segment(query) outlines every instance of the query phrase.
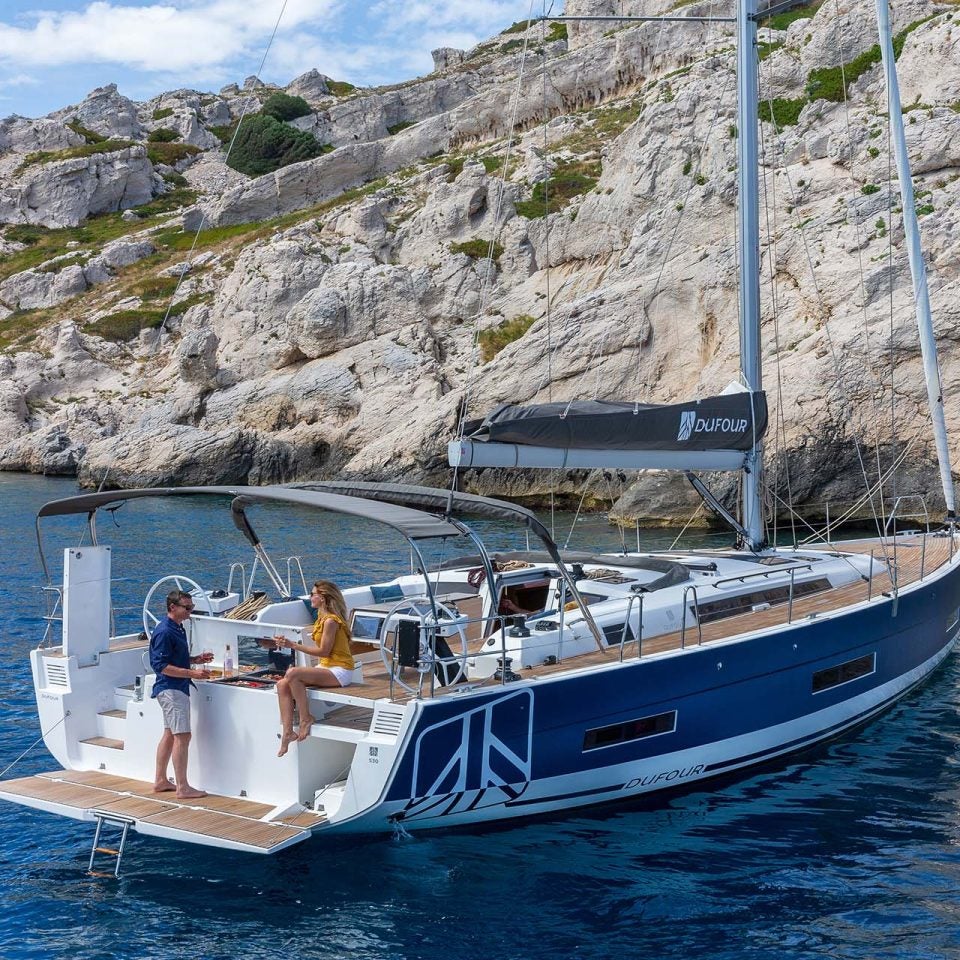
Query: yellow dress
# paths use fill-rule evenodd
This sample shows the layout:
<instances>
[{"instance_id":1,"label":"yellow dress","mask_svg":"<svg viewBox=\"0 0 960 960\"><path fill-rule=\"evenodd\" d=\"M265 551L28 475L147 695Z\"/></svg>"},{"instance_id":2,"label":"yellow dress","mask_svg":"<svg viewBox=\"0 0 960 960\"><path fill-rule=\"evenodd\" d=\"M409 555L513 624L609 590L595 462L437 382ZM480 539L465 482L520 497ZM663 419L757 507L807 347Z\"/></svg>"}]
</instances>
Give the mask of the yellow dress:
<instances>
[{"instance_id":1,"label":"yellow dress","mask_svg":"<svg viewBox=\"0 0 960 960\"><path fill-rule=\"evenodd\" d=\"M340 667L350 670L355 670L355 665L349 647L350 638L346 624L340 617L332 613L320 613L315 623L312 635L313 642L319 649L321 645L324 625L328 618L334 620L338 626L334 644L330 657L319 657L319 665L326 668L333 667Z\"/></svg>"}]
</instances>

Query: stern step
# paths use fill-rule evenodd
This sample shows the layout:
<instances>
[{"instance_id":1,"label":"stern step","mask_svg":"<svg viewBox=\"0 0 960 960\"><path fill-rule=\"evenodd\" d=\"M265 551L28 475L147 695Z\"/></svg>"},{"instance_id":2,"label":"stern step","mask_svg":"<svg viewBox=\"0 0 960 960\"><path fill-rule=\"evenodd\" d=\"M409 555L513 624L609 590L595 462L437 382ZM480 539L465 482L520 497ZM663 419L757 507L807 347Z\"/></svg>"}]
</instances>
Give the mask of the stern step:
<instances>
[{"instance_id":1,"label":"stern step","mask_svg":"<svg viewBox=\"0 0 960 960\"><path fill-rule=\"evenodd\" d=\"M102 736L93 737L82 740L79 742L117 750L124 750L124 741Z\"/></svg>"}]
</instances>

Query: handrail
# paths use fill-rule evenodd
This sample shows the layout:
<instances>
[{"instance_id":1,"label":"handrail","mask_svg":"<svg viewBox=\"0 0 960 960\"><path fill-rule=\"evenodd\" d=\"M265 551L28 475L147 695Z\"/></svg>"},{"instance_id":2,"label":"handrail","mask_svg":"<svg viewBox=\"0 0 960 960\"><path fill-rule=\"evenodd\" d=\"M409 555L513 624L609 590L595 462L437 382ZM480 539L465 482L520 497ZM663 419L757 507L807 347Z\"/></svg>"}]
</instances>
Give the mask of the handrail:
<instances>
[{"instance_id":1,"label":"handrail","mask_svg":"<svg viewBox=\"0 0 960 960\"><path fill-rule=\"evenodd\" d=\"M50 633L55 622L62 622L62 614L57 617L57 610L62 609L63 593L62 588L54 585L46 585L41 588L41 594L55 594L52 605L48 601L47 606L48 613L42 615L42 619L46 621L46 627L42 638L39 645L41 649L47 645Z\"/></svg>"},{"instance_id":2,"label":"handrail","mask_svg":"<svg viewBox=\"0 0 960 960\"><path fill-rule=\"evenodd\" d=\"M752 578L763 577L767 578L782 573L794 572L803 569L813 569L813 563L809 563L794 564L789 566L783 565L766 569L752 573L727 577L719 580L712 581L705 585L717 587L723 584L735 582L743 582Z\"/></svg>"},{"instance_id":3,"label":"handrail","mask_svg":"<svg viewBox=\"0 0 960 960\"><path fill-rule=\"evenodd\" d=\"M241 588L240 597L245 600L248 596L245 564L241 562L234 562L230 564L226 591L228 594L233 592L233 578L235 569L239 568L240 572Z\"/></svg>"},{"instance_id":4,"label":"handrail","mask_svg":"<svg viewBox=\"0 0 960 960\"><path fill-rule=\"evenodd\" d=\"M627 630L630 625L630 618L633 604L635 600L639 602L639 610L638 627L636 635L637 651L637 659L639 660L642 654L641 649L643 625L644 594L631 594L628 601L621 637L620 646L620 662L624 661L624 651L626 640L626 634Z\"/></svg>"},{"instance_id":5,"label":"handrail","mask_svg":"<svg viewBox=\"0 0 960 960\"><path fill-rule=\"evenodd\" d=\"M702 644L702 626L699 615L699 603L696 585L686 585L683 592L682 601L683 615L681 627L681 650L685 649L685 635L687 615L687 597L688 593L693 592L694 598L694 611L696 616L698 631L698 646Z\"/></svg>"},{"instance_id":6,"label":"handrail","mask_svg":"<svg viewBox=\"0 0 960 960\"><path fill-rule=\"evenodd\" d=\"M309 590L307 586L300 556L288 556L286 560L287 579L286 583L288 596L293 596L292 583L292 570L294 564L299 572L304 594L308 594Z\"/></svg>"}]
</instances>

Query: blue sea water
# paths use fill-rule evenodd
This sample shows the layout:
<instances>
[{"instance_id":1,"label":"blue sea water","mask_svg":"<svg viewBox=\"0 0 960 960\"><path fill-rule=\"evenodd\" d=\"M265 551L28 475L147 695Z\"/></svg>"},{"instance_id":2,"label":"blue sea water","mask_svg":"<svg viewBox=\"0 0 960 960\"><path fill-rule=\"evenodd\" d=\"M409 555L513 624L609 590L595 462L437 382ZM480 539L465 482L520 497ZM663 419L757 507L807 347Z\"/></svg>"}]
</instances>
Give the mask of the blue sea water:
<instances>
[{"instance_id":1,"label":"blue sea water","mask_svg":"<svg viewBox=\"0 0 960 960\"><path fill-rule=\"evenodd\" d=\"M85 876L93 826L0 803L0 958L330 958L443 960L485 958L771 958L960 958L960 691L960 666L953 656L927 684L857 734L744 778L648 804L596 810L471 833L435 833L358 842L313 841L268 859L132 836L120 881ZM39 737L27 653L42 634L38 588L42 581L34 540L34 515L41 503L76 492L70 481L0 474L0 576L6 608L0 688L0 769ZM243 558L243 546L222 505L193 500L130 504L100 524L101 540L114 544L118 599L133 630L151 577L171 570L222 587L229 561ZM308 578L325 575L347 584L391 572L407 558L402 542L371 526L265 508L250 513L268 548L302 554ZM48 560L81 536L82 522L75 518L50 523ZM596 520L579 523L576 545L616 546L616 538ZM49 770L54 763L40 744L7 777ZM489 523L486 531L497 546L525 545Z\"/></svg>"}]
</instances>

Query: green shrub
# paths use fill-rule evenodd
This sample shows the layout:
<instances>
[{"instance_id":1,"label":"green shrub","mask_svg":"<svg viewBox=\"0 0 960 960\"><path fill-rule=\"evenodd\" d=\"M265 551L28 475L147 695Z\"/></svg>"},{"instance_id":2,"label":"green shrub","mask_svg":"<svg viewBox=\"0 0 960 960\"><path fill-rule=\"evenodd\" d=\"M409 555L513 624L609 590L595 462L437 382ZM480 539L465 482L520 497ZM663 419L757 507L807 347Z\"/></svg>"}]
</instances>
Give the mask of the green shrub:
<instances>
[{"instance_id":1,"label":"green shrub","mask_svg":"<svg viewBox=\"0 0 960 960\"><path fill-rule=\"evenodd\" d=\"M345 81L331 81L327 84L331 94L338 97L346 96L355 90L355 86Z\"/></svg>"},{"instance_id":2,"label":"green shrub","mask_svg":"<svg viewBox=\"0 0 960 960\"><path fill-rule=\"evenodd\" d=\"M865 195L872 195L878 193L881 189L879 185L871 183L867 183L869 184L864 184L861 188L861 193Z\"/></svg>"},{"instance_id":3,"label":"green shrub","mask_svg":"<svg viewBox=\"0 0 960 960\"><path fill-rule=\"evenodd\" d=\"M761 24L775 30L784 30L792 23L800 19L811 18L818 9L822 2L822 0L818 2L807 4L802 7L780 13L766 19Z\"/></svg>"},{"instance_id":4,"label":"green shrub","mask_svg":"<svg viewBox=\"0 0 960 960\"><path fill-rule=\"evenodd\" d=\"M309 104L302 98L298 96L292 96L279 91L271 94L264 102L261 109L261 114L270 116L280 121L287 121L310 115L313 111Z\"/></svg>"},{"instance_id":5,"label":"green shrub","mask_svg":"<svg viewBox=\"0 0 960 960\"><path fill-rule=\"evenodd\" d=\"M131 140L112 140L112 139L94 143L87 143L57 151L39 151L27 154L20 166L19 171L33 164L42 164L62 160L120 151L137 145Z\"/></svg>"},{"instance_id":6,"label":"green shrub","mask_svg":"<svg viewBox=\"0 0 960 960\"><path fill-rule=\"evenodd\" d=\"M153 142L148 145L147 155L151 163L172 166L186 158L195 155L200 152L199 148L191 144L179 143Z\"/></svg>"},{"instance_id":7,"label":"green shrub","mask_svg":"<svg viewBox=\"0 0 960 960\"><path fill-rule=\"evenodd\" d=\"M500 46L500 53L505 54L513 52L515 50L523 48L524 44L524 40L518 39L513 39L506 42Z\"/></svg>"},{"instance_id":8,"label":"green shrub","mask_svg":"<svg viewBox=\"0 0 960 960\"><path fill-rule=\"evenodd\" d=\"M760 105L760 115L761 119L775 124L778 129L796 124L800 114L807 102L804 98L794 100L777 98L772 101L763 101Z\"/></svg>"},{"instance_id":9,"label":"green shrub","mask_svg":"<svg viewBox=\"0 0 960 960\"><path fill-rule=\"evenodd\" d=\"M92 144L103 142L108 138L82 125L79 120L75 119L67 122L66 126L84 138L87 143Z\"/></svg>"},{"instance_id":10,"label":"green shrub","mask_svg":"<svg viewBox=\"0 0 960 960\"><path fill-rule=\"evenodd\" d=\"M152 116L153 121L159 121L172 115L174 112L173 108L169 107L154 109Z\"/></svg>"},{"instance_id":11,"label":"green shrub","mask_svg":"<svg viewBox=\"0 0 960 960\"><path fill-rule=\"evenodd\" d=\"M546 37L546 42L552 42L560 40L567 40L568 36L567 25L564 23L553 23Z\"/></svg>"},{"instance_id":12,"label":"green shrub","mask_svg":"<svg viewBox=\"0 0 960 960\"><path fill-rule=\"evenodd\" d=\"M497 328L481 331L478 336L482 362L487 363L509 344L521 338L535 322L535 318L529 315L519 315Z\"/></svg>"},{"instance_id":13,"label":"green shrub","mask_svg":"<svg viewBox=\"0 0 960 960\"><path fill-rule=\"evenodd\" d=\"M533 21L527 20L523 20L514 23L509 27L502 31L501 35L523 32L526 31Z\"/></svg>"},{"instance_id":14,"label":"green shrub","mask_svg":"<svg viewBox=\"0 0 960 960\"><path fill-rule=\"evenodd\" d=\"M759 61L762 62L777 50L784 46L783 42L764 43L758 43Z\"/></svg>"},{"instance_id":15,"label":"green shrub","mask_svg":"<svg viewBox=\"0 0 960 960\"><path fill-rule=\"evenodd\" d=\"M216 125L206 128L224 144L228 144L232 139L237 127L237 121L226 125Z\"/></svg>"},{"instance_id":16,"label":"green shrub","mask_svg":"<svg viewBox=\"0 0 960 960\"><path fill-rule=\"evenodd\" d=\"M539 181L534 187L530 201L522 201L516 204L516 213L529 219L535 219L564 209L574 197L587 193L595 187L600 170L598 162L585 162L581 161L557 165L553 175L546 180Z\"/></svg>"},{"instance_id":17,"label":"green shrub","mask_svg":"<svg viewBox=\"0 0 960 960\"><path fill-rule=\"evenodd\" d=\"M935 209L933 205L928 203L920 206L916 207L916 212L918 216L926 215L932 213Z\"/></svg>"},{"instance_id":18,"label":"green shrub","mask_svg":"<svg viewBox=\"0 0 960 960\"><path fill-rule=\"evenodd\" d=\"M387 128L389 135L393 135L414 125L414 121L404 120L392 125Z\"/></svg>"},{"instance_id":19,"label":"green shrub","mask_svg":"<svg viewBox=\"0 0 960 960\"><path fill-rule=\"evenodd\" d=\"M104 339L116 342L123 342L128 341L139 335L143 329L157 329L164 320L165 311L159 310L129 310L115 312L88 324L85 329L89 332Z\"/></svg>"},{"instance_id":20,"label":"green shrub","mask_svg":"<svg viewBox=\"0 0 960 960\"><path fill-rule=\"evenodd\" d=\"M487 173L491 174L502 167L503 157L499 156L485 156L480 159Z\"/></svg>"},{"instance_id":21,"label":"green shrub","mask_svg":"<svg viewBox=\"0 0 960 960\"><path fill-rule=\"evenodd\" d=\"M459 176L463 169L466 159L464 156L455 156L446 160L446 164L448 172L447 177L447 182L453 182Z\"/></svg>"},{"instance_id":22,"label":"green shrub","mask_svg":"<svg viewBox=\"0 0 960 960\"><path fill-rule=\"evenodd\" d=\"M150 132L148 136L148 142L153 143L167 143L175 141L179 138L179 134L173 129L161 127Z\"/></svg>"},{"instance_id":23,"label":"green shrub","mask_svg":"<svg viewBox=\"0 0 960 960\"><path fill-rule=\"evenodd\" d=\"M49 228L28 224L9 226L4 233L5 239L22 244L29 247L35 245L49 234Z\"/></svg>"},{"instance_id":24,"label":"green shrub","mask_svg":"<svg viewBox=\"0 0 960 960\"><path fill-rule=\"evenodd\" d=\"M452 243L449 247L450 252L456 254L464 254L474 260L481 260L487 258L490 247L489 241L481 238L475 238L468 241L457 243ZM504 251L501 243L494 243L492 253L492 260L497 264Z\"/></svg>"},{"instance_id":25,"label":"green shrub","mask_svg":"<svg viewBox=\"0 0 960 960\"><path fill-rule=\"evenodd\" d=\"M258 176L274 171L290 164L317 157L324 152L324 148L311 134L296 129L267 115L259 114L244 119L241 124L228 160L228 165L237 170L250 176Z\"/></svg>"}]
</instances>

